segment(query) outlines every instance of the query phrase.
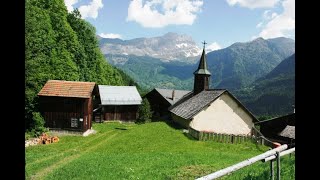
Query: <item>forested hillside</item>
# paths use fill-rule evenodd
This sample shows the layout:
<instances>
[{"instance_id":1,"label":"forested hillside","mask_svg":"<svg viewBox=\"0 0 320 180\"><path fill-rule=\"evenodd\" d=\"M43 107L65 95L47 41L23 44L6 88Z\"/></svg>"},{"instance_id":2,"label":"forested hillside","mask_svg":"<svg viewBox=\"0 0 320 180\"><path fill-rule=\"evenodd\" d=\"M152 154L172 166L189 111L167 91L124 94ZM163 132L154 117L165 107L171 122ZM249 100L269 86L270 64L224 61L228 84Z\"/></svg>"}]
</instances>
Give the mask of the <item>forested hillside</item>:
<instances>
[{"instance_id":1,"label":"forested hillside","mask_svg":"<svg viewBox=\"0 0 320 180\"><path fill-rule=\"evenodd\" d=\"M291 106L295 104L295 54L292 55L284 60L275 68L269 73L261 78L260 78L253 83L247 88L244 88L238 91L235 91L236 96L253 112L257 115L267 115L278 116L294 112L293 111L293 107Z\"/></svg>"},{"instance_id":2,"label":"forested hillside","mask_svg":"<svg viewBox=\"0 0 320 180\"><path fill-rule=\"evenodd\" d=\"M71 13L68 13L63 0L27 0L25 4L25 96L25 124L26 130L35 128L44 122L39 122L39 117L37 103L37 94L48 79L79 81L89 81L107 85L131 85L135 84L131 78L108 64L100 50L94 27L90 24L81 18L79 11L77 9Z\"/></svg>"},{"instance_id":3,"label":"forested hillside","mask_svg":"<svg viewBox=\"0 0 320 180\"><path fill-rule=\"evenodd\" d=\"M156 87L158 88L181 89L193 89L193 72L195 68L196 70L195 64L190 64L178 62L171 62L163 63L160 59L147 56L123 55L104 55L109 62L125 72L137 82L140 86L149 91ZM116 62L112 60L118 61Z\"/></svg>"}]
</instances>

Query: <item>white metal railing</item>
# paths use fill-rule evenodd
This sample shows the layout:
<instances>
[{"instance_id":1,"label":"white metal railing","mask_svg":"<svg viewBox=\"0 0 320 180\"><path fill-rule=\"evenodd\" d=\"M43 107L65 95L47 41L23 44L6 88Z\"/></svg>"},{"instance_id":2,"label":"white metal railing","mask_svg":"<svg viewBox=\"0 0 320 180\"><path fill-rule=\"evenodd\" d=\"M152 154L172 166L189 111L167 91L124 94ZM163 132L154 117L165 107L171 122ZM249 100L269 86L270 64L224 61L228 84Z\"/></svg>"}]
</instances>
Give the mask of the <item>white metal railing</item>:
<instances>
[{"instance_id":1,"label":"white metal railing","mask_svg":"<svg viewBox=\"0 0 320 180\"><path fill-rule=\"evenodd\" d=\"M289 154L295 151L295 148L290 148L292 149L286 150L288 147L287 143L278 147L268 151L259 155L243 161L234 165L228 167L220 170L208 175L201 177L195 180L210 180L215 179L228 174L242 168L252 164L258 161L262 160L262 162L272 161L271 162L271 176L273 180L273 161L276 157L277 161L277 179L280 180L280 157L284 155Z\"/></svg>"}]
</instances>

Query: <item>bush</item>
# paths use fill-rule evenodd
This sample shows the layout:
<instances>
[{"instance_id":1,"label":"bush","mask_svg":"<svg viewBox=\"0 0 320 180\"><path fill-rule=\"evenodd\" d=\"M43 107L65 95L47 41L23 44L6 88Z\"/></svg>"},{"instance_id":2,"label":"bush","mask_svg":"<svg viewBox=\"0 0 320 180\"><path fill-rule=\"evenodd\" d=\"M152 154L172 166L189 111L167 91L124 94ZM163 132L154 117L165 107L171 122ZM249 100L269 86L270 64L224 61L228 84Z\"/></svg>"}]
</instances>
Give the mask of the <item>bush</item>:
<instances>
[{"instance_id":1,"label":"bush","mask_svg":"<svg viewBox=\"0 0 320 180\"><path fill-rule=\"evenodd\" d=\"M29 133L31 132L26 132L25 135L25 140L28 140L34 136Z\"/></svg>"},{"instance_id":2,"label":"bush","mask_svg":"<svg viewBox=\"0 0 320 180\"><path fill-rule=\"evenodd\" d=\"M32 126L33 127L29 133L31 136L36 137L40 136L43 133L48 131L48 129L44 127L44 125L45 123L43 118L39 112L34 112L32 113L33 117L33 121Z\"/></svg>"},{"instance_id":3,"label":"bush","mask_svg":"<svg viewBox=\"0 0 320 180\"><path fill-rule=\"evenodd\" d=\"M139 117L138 115L137 123L142 123L151 122L152 113L151 110L149 101L145 98L144 98L141 105L139 107L138 111Z\"/></svg>"}]
</instances>

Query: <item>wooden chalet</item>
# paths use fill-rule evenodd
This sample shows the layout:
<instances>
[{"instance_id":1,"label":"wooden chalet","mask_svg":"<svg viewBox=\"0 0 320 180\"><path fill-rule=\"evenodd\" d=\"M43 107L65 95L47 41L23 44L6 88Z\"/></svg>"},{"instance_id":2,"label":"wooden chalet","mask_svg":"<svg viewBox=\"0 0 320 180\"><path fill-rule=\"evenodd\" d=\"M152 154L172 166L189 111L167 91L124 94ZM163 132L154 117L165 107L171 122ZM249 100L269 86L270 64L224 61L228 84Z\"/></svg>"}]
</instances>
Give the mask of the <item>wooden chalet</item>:
<instances>
[{"instance_id":1,"label":"wooden chalet","mask_svg":"<svg viewBox=\"0 0 320 180\"><path fill-rule=\"evenodd\" d=\"M138 108L140 104L141 106L142 99L135 86L114 86L102 85L98 85L99 95L97 98L100 103L98 108L94 110L95 112L95 116L96 122L100 122L113 120L128 121L135 121L138 117Z\"/></svg>"},{"instance_id":2,"label":"wooden chalet","mask_svg":"<svg viewBox=\"0 0 320 180\"><path fill-rule=\"evenodd\" d=\"M144 96L146 98L147 98L150 104L150 106L154 116L159 116L159 117L163 116L168 115L170 114L168 110L168 108L174 104L184 96L189 93L191 92L189 91L181 90L167 89L163 89L155 88Z\"/></svg>"},{"instance_id":3,"label":"wooden chalet","mask_svg":"<svg viewBox=\"0 0 320 180\"><path fill-rule=\"evenodd\" d=\"M256 126L260 126L260 132L267 138L273 141L280 142L278 143L285 144L289 144L289 146L294 146L295 142L295 113L294 113L286 115L262 121L255 123Z\"/></svg>"},{"instance_id":4,"label":"wooden chalet","mask_svg":"<svg viewBox=\"0 0 320 180\"><path fill-rule=\"evenodd\" d=\"M97 92L97 88L95 82L62 81L64 80L49 80L43 87L39 93L38 92L40 109L45 121L45 126L49 128L49 130L62 130L84 132L91 128L92 124L93 104L93 100Z\"/></svg>"}]
</instances>

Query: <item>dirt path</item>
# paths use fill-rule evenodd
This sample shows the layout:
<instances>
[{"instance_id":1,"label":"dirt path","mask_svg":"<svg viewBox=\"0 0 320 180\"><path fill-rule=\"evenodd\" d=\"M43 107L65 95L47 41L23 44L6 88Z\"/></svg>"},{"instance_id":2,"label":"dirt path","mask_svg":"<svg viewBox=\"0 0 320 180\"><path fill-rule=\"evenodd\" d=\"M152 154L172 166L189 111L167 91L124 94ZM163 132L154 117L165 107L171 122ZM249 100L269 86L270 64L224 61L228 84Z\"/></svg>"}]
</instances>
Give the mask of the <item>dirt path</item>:
<instances>
[{"instance_id":1,"label":"dirt path","mask_svg":"<svg viewBox=\"0 0 320 180\"><path fill-rule=\"evenodd\" d=\"M74 160L80 157L84 154L94 150L98 148L100 145L104 144L109 140L111 139L119 133L119 132L116 133L111 135L104 139L98 143L92 146L91 146L85 150L80 152L80 153L73 155L72 155L57 162L43 169L41 169L41 171L31 176L31 178L32 180L44 179L46 175L47 175L53 171L54 170L69 163ZM88 141L87 145L89 143ZM103 135L105 135L104 133ZM97 139L96 137L95 139Z\"/></svg>"},{"instance_id":2,"label":"dirt path","mask_svg":"<svg viewBox=\"0 0 320 180\"><path fill-rule=\"evenodd\" d=\"M75 149L76 148L80 150L87 145L100 138L105 136L106 135L112 133L110 132L114 132L114 130L109 131L104 133L99 134L95 137L92 139L87 141L79 146L74 147L63 151L59 151L61 152L51 156L49 156L45 158L42 158L38 160L36 160L30 163L27 163L27 166L29 166L39 163L41 163L48 160L53 159L60 156L64 155L66 153L74 151Z\"/></svg>"}]
</instances>

